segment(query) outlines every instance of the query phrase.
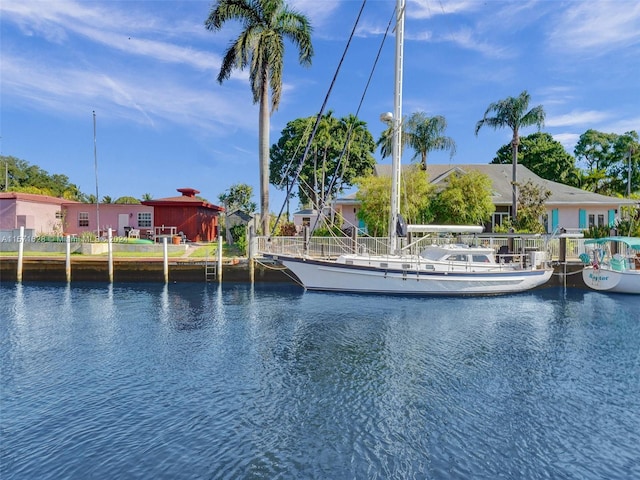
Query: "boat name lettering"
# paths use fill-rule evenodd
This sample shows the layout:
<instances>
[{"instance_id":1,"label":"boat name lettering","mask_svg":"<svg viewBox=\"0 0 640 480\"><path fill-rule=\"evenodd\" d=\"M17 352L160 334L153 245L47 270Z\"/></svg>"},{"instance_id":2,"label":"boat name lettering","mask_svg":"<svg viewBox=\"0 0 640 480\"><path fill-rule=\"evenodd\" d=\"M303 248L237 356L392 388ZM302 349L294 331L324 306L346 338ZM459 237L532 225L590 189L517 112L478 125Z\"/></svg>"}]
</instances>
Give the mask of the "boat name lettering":
<instances>
[{"instance_id":1,"label":"boat name lettering","mask_svg":"<svg viewBox=\"0 0 640 480\"><path fill-rule=\"evenodd\" d=\"M608 276L598 275L591 274L590 273L589 278L595 281L606 281L608 280Z\"/></svg>"}]
</instances>

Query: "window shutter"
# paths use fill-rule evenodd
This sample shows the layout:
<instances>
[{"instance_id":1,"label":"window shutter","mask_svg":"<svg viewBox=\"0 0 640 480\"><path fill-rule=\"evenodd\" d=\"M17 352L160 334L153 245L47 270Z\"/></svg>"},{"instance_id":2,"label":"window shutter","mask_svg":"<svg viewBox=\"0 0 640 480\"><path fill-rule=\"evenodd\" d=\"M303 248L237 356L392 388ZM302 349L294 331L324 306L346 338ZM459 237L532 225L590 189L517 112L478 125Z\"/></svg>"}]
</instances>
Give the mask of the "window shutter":
<instances>
[{"instance_id":1,"label":"window shutter","mask_svg":"<svg viewBox=\"0 0 640 480\"><path fill-rule=\"evenodd\" d=\"M553 209L552 212L552 231L554 231L558 228L559 218L559 214L558 209Z\"/></svg>"},{"instance_id":2,"label":"window shutter","mask_svg":"<svg viewBox=\"0 0 640 480\"><path fill-rule=\"evenodd\" d=\"M587 227L587 217L586 210L582 209L579 209L579 228L584 229L588 228Z\"/></svg>"}]
</instances>

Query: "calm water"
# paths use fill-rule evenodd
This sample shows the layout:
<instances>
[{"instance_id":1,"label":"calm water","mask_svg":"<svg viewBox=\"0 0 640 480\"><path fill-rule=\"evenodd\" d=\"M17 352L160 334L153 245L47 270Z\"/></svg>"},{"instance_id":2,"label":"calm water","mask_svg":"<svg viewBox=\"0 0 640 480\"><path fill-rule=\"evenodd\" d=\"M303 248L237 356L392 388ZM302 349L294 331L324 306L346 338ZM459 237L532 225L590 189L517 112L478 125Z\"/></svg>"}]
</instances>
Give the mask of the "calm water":
<instances>
[{"instance_id":1,"label":"calm water","mask_svg":"<svg viewBox=\"0 0 640 480\"><path fill-rule=\"evenodd\" d=\"M488 298L440 298L426 299L307 293L289 286L207 285L93 285L7 284L0 286L1 391L1 479L410 479L414 478L515 479L640 479L640 298L552 288L531 294Z\"/></svg>"}]
</instances>

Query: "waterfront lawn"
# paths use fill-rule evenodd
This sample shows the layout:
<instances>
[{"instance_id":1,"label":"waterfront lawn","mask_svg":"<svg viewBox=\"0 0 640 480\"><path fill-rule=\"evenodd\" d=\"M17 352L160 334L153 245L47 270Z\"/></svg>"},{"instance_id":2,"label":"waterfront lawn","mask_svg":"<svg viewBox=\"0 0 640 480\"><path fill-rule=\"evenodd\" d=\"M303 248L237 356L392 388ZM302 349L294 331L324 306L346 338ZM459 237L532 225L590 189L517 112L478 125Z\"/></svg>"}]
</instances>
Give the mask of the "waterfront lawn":
<instances>
[{"instance_id":1,"label":"waterfront lawn","mask_svg":"<svg viewBox=\"0 0 640 480\"><path fill-rule=\"evenodd\" d=\"M205 245L197 247L193 252L189 254L189 258L201 258L210 257L216 258L217 256L218 246L216 242L211 244ZM238 249L236 245L229 245L223 242L223 251L222 253L224 258L244 256L246 255L239 249Z\"/></svg>"}]
</instances>

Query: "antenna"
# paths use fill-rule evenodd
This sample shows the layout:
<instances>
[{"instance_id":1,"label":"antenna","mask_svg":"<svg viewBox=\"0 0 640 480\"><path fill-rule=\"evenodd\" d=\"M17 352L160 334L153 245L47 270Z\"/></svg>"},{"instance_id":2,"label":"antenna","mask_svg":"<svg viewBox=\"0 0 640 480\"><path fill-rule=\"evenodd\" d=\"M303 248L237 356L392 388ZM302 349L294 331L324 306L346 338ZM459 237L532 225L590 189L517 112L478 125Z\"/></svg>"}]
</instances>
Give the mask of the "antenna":
<instances>
[{"instance_id":1,"label":"antenna","mask_svg":"<svg viewBox=\"0 0 640 480\"><path fill-rule=\"evenodd\" d=\"M100 228L99 205L98 178L97 153L96 130L96 114L94 109L93 114L93 122L94 144L94 167L95 171L96 193L96 214L97 232L97 236L100 237Z\"/></svg>"}]
</instances>

